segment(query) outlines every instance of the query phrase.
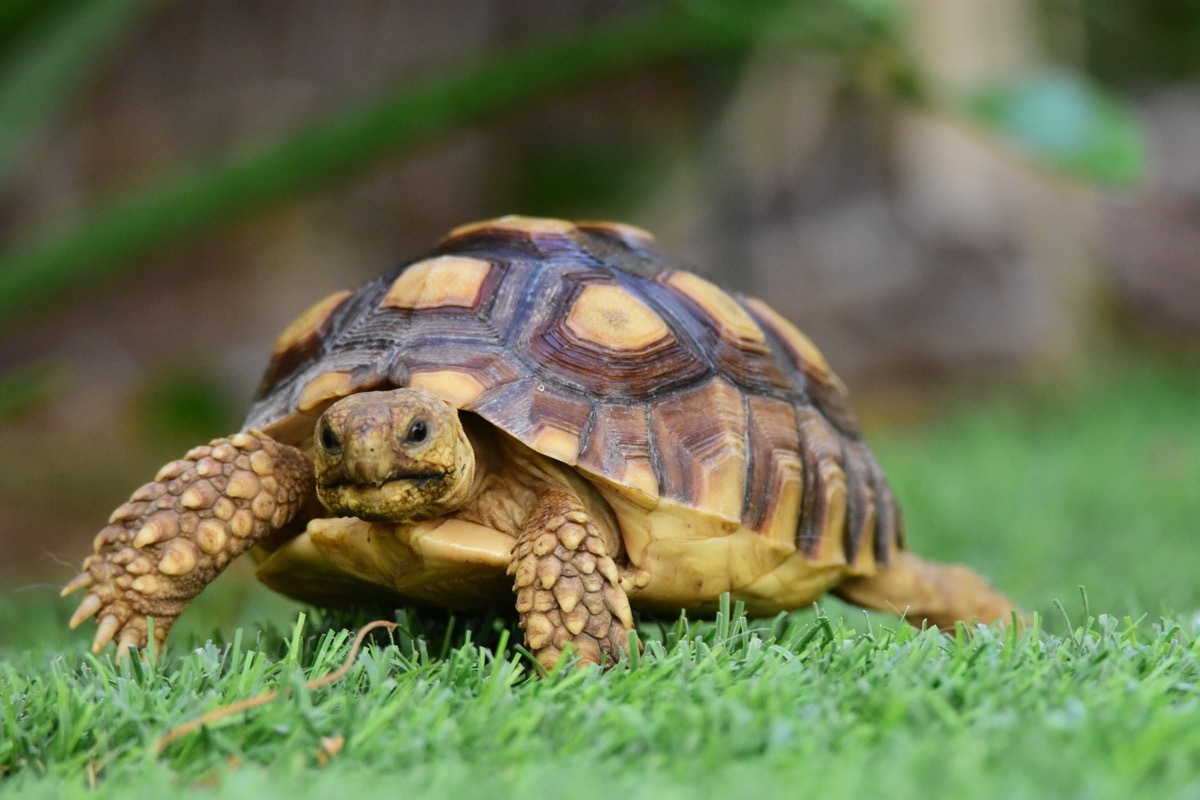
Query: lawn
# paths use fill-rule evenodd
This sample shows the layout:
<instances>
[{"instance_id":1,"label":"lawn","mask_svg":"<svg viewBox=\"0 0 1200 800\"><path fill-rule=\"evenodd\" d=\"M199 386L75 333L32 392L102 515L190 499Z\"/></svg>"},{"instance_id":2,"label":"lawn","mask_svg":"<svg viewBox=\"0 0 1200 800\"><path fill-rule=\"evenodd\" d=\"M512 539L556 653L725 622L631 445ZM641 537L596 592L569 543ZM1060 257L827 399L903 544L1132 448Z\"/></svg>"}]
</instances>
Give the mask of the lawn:
<instances>
[{"instance_id":1,"label":"lawn","mask_svg":"<svg viewBox=\"0 0 1200 800\"><path fill-rule=\"evenodd\" d=\"M1127 360L1053 386L1018 386L956 401L935 419L871 435L904 505L912 547L929 556L972 563L1039 618L1027 631L924 632L837 603L771 620L747 620L732 609L715 622L646 622L639 629L645 654L610 671L562 669L545 679L530 679L530 662L498 619L446 627L406 616L399 632L374 638L342 681L310 690L305 681L332 673L347 655L353 627L371 617L305 618L237 574L224 577L183 620L166 653L147 664L86 655L90 632L65 632L70 606L46 586L12 587L0 600L0 795L54 798L81 795L243 797L783 797L1200 797L1200 591L1193 543L1200 529L1200 365L1191 356L1150 363ZM279 700L220 720L157 751L161 736L200 714L274 688Z\"/></svg>"}]
</instances>

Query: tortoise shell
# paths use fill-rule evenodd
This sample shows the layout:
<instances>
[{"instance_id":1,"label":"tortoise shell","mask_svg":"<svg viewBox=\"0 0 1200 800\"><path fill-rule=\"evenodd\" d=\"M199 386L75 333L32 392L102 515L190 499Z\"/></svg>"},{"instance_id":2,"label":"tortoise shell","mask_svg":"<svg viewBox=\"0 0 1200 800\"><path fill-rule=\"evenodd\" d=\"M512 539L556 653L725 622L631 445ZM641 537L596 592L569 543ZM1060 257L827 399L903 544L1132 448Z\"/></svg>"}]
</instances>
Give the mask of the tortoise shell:
<instances>
[{"instance_id":1,"label":"tortoise shell","mask_svg":"<svg viewBox=\"0 0 1200 800\"><path fill-rule=\"evenodd\" d=\"M509 217L457 228L426 256L396 268L353 292L337 292L308 309L280 337L245 423L289 444L305 445L321 412L339 398L361 391L400 387L420 387L479 417L535 451L573 467L599 490L619 518L628 558L655 576L632 600L664 608L703 605L731 589L753 609L766 611L804 604L846 575L868 575L903 545L901 520L893 495L847 404L845 389L809 338L760 300L726 292L664 254L646 231L626 225Z\"/></svg>"}]
</instances>

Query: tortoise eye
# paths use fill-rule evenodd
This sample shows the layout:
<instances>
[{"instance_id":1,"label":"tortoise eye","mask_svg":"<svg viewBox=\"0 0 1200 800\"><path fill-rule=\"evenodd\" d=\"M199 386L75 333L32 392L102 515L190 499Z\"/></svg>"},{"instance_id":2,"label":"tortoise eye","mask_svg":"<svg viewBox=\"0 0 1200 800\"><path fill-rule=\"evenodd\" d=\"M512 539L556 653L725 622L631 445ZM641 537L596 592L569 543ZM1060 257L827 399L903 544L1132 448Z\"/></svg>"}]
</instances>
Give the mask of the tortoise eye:
<instances>
[{"instance_id":1,"label":"tortoise eye","mask_svg":"<svg viewBox=\"0 0 1200 800\"><path fill-rule=\"evenodd\" d=\"M428 436L428 423L424 420L416 420L410 424L405 437L406 442L411 443L419 443L425 441Z\"/></svg>"},{"instance_id":2,"label":"tortoise eye","mask_svg":"<svg viewBox=\"0 0 1200 800\"><path fill-rule=\"evenodd\" d=\"M319 438L322 448L327 452L333 455L338 454L341 450L341 444L336 434L328 423L323 423L319 432Z\"/></svg>"}]
</instances>

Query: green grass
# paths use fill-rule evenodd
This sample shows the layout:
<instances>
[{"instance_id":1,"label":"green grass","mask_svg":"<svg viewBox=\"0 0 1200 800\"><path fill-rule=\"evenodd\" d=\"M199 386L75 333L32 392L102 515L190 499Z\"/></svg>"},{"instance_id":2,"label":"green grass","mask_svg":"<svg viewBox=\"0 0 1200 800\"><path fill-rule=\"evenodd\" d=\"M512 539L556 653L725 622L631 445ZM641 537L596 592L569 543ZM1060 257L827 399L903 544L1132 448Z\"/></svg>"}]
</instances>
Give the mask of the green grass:
<instances>
[{"instance_id":1,"label":"green grass","mask_svg":"<svg viewBox=\"0 0 1200 800\"><path fill-rule=\"evenodd\" d=\"M565 669L538 681L502 622L490 621L446 634L426 620L368 648L343 682L309 691L304 682L335 670L348 649L349 631L295 618L284 604L259 609L266 595L232 575L204 596L161 659L144 664L84 654L87 636L63 632L69 607L38 586L0 598L0 795L26 797L161 794L213 797L684 797L1200 797L1200 645L1193 616L1200 603L1192 545L1200 518L1200 370L1191 362L1120 368L1073 386L971 402L938 420L873 438L907 508L912 545L922 553L975 564L1040 617L1038 626L1021 634L984 629L971 636L921 632L831 601L814 611L750 622L733 611L712 623L642 624L643 656L608 671ZM284 693L278 701L222 720L155 753L156 740L183 721L272 688ZM222 620L215 644L207 642L214 618ZM331 756L321 742L343 743Z\"/></svg>"}]
</instances>

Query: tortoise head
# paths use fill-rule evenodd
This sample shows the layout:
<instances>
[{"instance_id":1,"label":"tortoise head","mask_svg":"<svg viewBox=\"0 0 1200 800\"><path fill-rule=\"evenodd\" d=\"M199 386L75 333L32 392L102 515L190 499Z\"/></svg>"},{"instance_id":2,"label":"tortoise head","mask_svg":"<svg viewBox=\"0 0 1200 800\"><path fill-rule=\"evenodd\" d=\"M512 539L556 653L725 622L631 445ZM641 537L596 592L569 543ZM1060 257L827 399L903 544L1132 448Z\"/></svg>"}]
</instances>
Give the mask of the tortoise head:
<instances>
[{"instance_id":1,"label":"tortoise head","mask_svg":"<svg viewBox=\"0 0 1200 800\"><path fill-rule=\"evenodd\" d=\"M406 388L389 391L363 392L346 397L329 407L317 422L313 445L317 492L322 503L333 513L374 521L407 522L427 519L456 510L468 500L474 479L475 455L455 408L425 390Z\"/></svg>"}]
</instances>

